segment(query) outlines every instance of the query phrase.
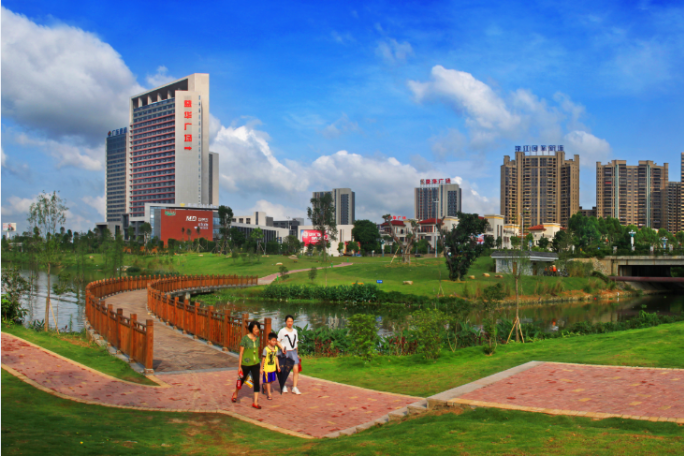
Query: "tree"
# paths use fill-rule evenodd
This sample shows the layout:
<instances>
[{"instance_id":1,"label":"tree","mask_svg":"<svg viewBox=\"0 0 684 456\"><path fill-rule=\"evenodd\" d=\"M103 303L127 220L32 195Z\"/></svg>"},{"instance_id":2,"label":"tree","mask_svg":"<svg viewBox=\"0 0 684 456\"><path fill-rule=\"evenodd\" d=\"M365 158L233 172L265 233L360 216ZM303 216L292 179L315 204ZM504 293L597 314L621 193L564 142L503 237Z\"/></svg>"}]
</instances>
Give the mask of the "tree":
<instances>
[{"instance_id":1,"label":"tree","mask_svg":"<svg viewBox=\"0 0 684 456\"><path fill-rule=\"evenodd\" d=\"M287 235L284 240L284 244L287 254L297 254L301 250L302 246L302 242L298 240L296 236L292 235Z\"/></svg>"},{"instance_id":2,"label":"tree","mask_svg":"<svg viewBox=\"0 0 684 456\"><path fill-rule=\"evenodd\" d=\"M573 242L576 247L585 249L591 245L596 243L600 240L599 224L597 219L593 217L586 217L580 212L576 212L570 219L568 223L568 227L573 234Z\"/></svg>"},{"instance_id":3,"label":"tree","mask_svg":"<svg viewBox=\"0 0 684 456\"><path fill-rule=\"evenodd\" d=\"M19 323L23 320L23 316L29 311L21 306L21 300L29 293L30 289L28 281L20 274L18 265L10 263L2 268L2 290L4 294L2 296L2 319Z\"/></svg>"},{"instance_id":4,"label":"tree","mask_svg":"<svg viewBox=\"0 0 684 456\"><path fill-rule=\"evenodd\" d=\"M675 237L668 231L664 228L660 228L658 231L657 235L658 239L658 244L661 248L662 246L662 239L666 237L668 245L674 245L676 241L675 242Z\"/></svg>"},{"instance_id":5,"label":"tree","mask_svg":"<svg viewBox=\"0 0 684 456\"><path fill-rule=\"evenodd\" d=\"M337 250L340 255L342 255L342 251L343 252L345 247L344 242L339 242L338 245Z\"/></svg>"},{"instance_id":6,"label":"tree","mask_svg":"<svg viewBox=\"0 0 684 456\"><path fill-rule=\"evenodd\" d=\"M222 254L226 253L226 247L228 239L230 236L230 234L232 219L234 215L232 210L229 206L220 205L218 209L219 221L219 234L221 242L221 252Z\"/></svg>"},{"instance_id":7,"label":"tree","mask_svg":"<svg viewBox=\"0 0 684 456\"><path fill-rule=\"evenodd\" d=\"M319 231L321 236L321 242L323 247L322 252L322 262L327 263L327 249L329 241L337 240L337 227L335 217L335 209L331 193L326 193L317 198L315 197L310 200L312 206L307 209L307 216L311 221L314 229ZM324 273L327 287L327 269L324 269Z\"/></svg>"},{"instance_id":8,"label":"tree","mask_svg":"<svg viewBox=\"0 0 684 456\"><path fill-rule=\"evenodd\" d=\"M558 230L555 234L551 242L553 251L554 250L557 254L564 250L568 248L570 239L565 230Z\"/></svg>"},{"instance_id":9,"label":"tree","mask_svg":"<svg viewBox=\"0 0 684 456\"><path fill-rule=\"evenodd\" d=\"M447 266L449 269L449 275L451 280L459 280L464 276L475 259L481 255L484 250L485 246L477 243L477 236L486 231L487 223L487 219L480 219L477 214L466 214L458 212L457 216L460 222L445 236L445 244L448 250L445 255Z\"/></svg>"},{"instance_id":10,"label":"tree","mask_svg":"<svg viewBox=\"0 0 684 456\"><path fill-rule=\"evenodd\" d=\"M36 201L30 205L28 221L30 225L43 230L44 238L38 237L36 245L38 249L38 259L41 264L47 268L47 291L45 311L45 331L49 330L49 320L51 300L51 289L50 276L52 267L57 266L63 262L63 252L59 247L56 237L51 235L56 231L58 225L66 223L66 213L68 209L63 200L54 191L52 195L48 195L43 192L38 196Z\"/></svg>"},{"instance_id":11,"label":"tree","mask_svg":"<svg viewBox=\"0 0 684 456\"><path fill-rule=\"evenodd\" d=\"M410 263L410 254L414 243L416 239L415 233L418 227L418 222L415 220L408 220L409 224L407 226L406 222L402 221L400 226L406 231L403 241L399 236L400 233L397 233L397 229L393 223L393 218L391 214L387 214L382 216L383 218L390 228L390 234L394 242L397 246L401 246L402 252L402 263Z\"/></svg>"},{"instance_id":12,"label":"tree","mask_svg":"<svg viewBox=\"0 0 684 456\"><path fill-rule=\"evenodd\" d=\"M539 239L538 244L538 246L543 249L547 249L549 245L550 241L549 239L544 236L543 236Z\"/></svg>"},{"instance_id":13,"label":"tree","mask_svg":"<svg viewBox=\"0 0 684 456\"><path fill-rule=\"evenodd\" d=\"M516 248L520 246L521 242L521 237L517 236L513 236L510 238L511 246L514 248Z\"/></svg>"},{"instance_id":14,"label":"tree","mask_svg":"<svg viewBox=\"0 0 684 456\"><path fill-rule=\"evenodd\" d=\"M376 250L377 243L380 236L377 224L369 220L358 220L354 222L354 227L352 230L352 235L354 240L360 243L362 249L367 252L374 250Z\"/></svg>"},{"instance_id":15,"label":"tree","mask_svg":"<svg viewBox=\"0 0 684 456\"><path fill-rule=\"evenodd\" d=\"M680 247L684 244L684 231L680 231L676 233L675 237Z\"/></svg>"},{"instance_id":16,"label":"tree","mask_svg":"<svg viewBox=\"0 0 684 456\"><path fill-rule=\"evenodd\" d=\"M252 231L249 238L256 242L257 250L258 251L261 241L264 237L263 230L262 232L261 228L257 227Z\"/></svg>"},{"instance_id":17,"label":"tree","mask_svg":"<svg viewBox=\"0 0 684 456\"><path fill-rule=\"evenodd\" d=\"M230 231L230 238L232 242L235 247L240 248L245 243L246 239L246 238L243 232L237 228L236 227L232 227L229 231Z\"/></svg>"},{"instance_id":18,"label":"tree","mask_svg":"<svg viewBox=\"0 0 684 456\"><path fill-rule=\"evenodd\" d=\"M649 227L642 227L635 236L635 243L642 244L650 246L654 246L654 247L658 245L658 233L653 229Z\"/></svg>"},{"instance_id":19,"label":"tree","mask_svg":"<svg viewBox=\"0 0 684 456\"><path fill-rule=\"evenodd\" d=\"M314 265L314 267L312 267L308 273L308 275L309 279L313 282L316 278L317 274L317 269Z\"/></svg>"},{"instance_id":20,"label":"tree","mask_svg":"<svg viewBox=\"0 0 684 456\"><path fill-rule=\"evenodd\" d=\"M502 284L498 284L485 288L480 299L480 306L482 326L488 345L484 350L485 354L490 354L495 351L497 343L497 333L496 316L494 312L498 303L507 297ZM492 342L495 345L492 347Z\"/></svg>"},{"instance_id":21,"label":"tree","mask_svg":"<svg viewBox=\"0 0 684 456\"><path fill-rule=\"evenodd\" d=\"M498 236L496 239L495 244L497 249L500 249L502 247L502 243L503 241L501 236Z\"/></svg>"},{"instance_id":22,"label":"tree","mask_svg":"<svg viewBox=\"0 0 684 456\"><path fill-rule=\"evenodd\" d=\"M140 225L139 230L143 237L144 246L148 244L147 243L151 234L152 230L151 226L149 223L145 222Z\"/></svg>"},{"instance_id":23,"label":"tree","mask_svg":"<svg viewBox=\"0 0 684 456\"><path fill-rule=\"evenodd\" d=\"M127 231L129 243L133 243L135 235L135 227L133 226L129 226L127 229Z\"/></svg>"}]
</instances>

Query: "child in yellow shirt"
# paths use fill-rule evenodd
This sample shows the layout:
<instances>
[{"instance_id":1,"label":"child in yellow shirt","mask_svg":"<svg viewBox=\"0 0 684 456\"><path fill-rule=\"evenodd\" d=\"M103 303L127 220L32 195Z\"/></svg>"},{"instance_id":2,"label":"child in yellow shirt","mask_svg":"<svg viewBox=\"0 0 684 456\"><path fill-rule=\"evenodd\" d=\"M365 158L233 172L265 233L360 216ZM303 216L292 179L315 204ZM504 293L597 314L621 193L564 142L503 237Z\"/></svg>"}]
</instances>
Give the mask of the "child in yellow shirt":
<instances>
[{"instance_id":1,"label":"child in yellow shirt","mask_svg":"<svg viewBox=\"0 0 684 456\"><path fill-rule=\"evenodd\" d=\"M277 353L278 353L278 349L276 345L277 339L277 335L272 332L268 336L268 342L262 353L262 362L261 366L262 382L266 390L268 400L272 400L271 389L271 383L277 379L276 371L280 373L280 368Z\"/></svg>"}]
</instances>

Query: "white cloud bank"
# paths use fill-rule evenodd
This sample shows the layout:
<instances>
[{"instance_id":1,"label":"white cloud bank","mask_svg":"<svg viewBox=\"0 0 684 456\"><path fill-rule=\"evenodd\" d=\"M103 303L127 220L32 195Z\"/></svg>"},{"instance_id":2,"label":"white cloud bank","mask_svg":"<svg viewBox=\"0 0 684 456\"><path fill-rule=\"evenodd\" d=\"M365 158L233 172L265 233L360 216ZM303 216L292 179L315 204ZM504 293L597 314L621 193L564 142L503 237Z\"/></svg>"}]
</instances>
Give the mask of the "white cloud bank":
<instances>
[{"instance_id":1,"label":"white cloud bank","mask_svg":"<svg viewBox=\"0 0 684 456\"><path fill-rule=\"evenodd\" d=\"M436 101L448 105L459 115L465 118L468 137L456 129L450 129L445 133L432 138L432 148L436 158L441 159L451 156L461 156L468 150L475 152L489 151L499 147L506 141L518 140L529 141L531 137L536 144L557 144L568 143L567 153L580 155L580 163L584 166L593 167L595 161L608 159L612 153L608 142L591 134L588 128L580 122L585 113L584 106L574 103L567 95L560 93L554 95L552 102L542 99L526 89L519 89L502 97L488 85L466 72L445 68L439 64L432 68L430 80L424 82L411 80L406 83L418 103Z\"/></svg>"}]
</instances>

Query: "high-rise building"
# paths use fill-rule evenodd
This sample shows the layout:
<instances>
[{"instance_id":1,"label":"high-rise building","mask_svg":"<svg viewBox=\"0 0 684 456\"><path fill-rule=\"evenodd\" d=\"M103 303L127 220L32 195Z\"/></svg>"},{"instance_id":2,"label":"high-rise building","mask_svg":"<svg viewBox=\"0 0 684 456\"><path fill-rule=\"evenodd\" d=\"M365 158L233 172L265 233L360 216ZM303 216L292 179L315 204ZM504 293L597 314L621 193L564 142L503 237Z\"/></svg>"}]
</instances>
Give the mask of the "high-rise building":
<instances>
[{"instance_id":1,"label":"high-rise building","mask_svg":"<svg viewBox=\"0 0 684 456\"><path fill-rule=\"evenodd\" d=\"M166 204L218 205L218 155L209 152L209 75L196 73L134 96L130 97L129 168L129 199L127 211L131 219L145 216L145 203Z\"/></svg>"},{"instance_id":2,"label":"high-rise building","mask_svg":"<svg viewBox=\"0 0 684 456\"><path fill-rule=\"evenodd\" d=\"M419 220L425 220L434 218L441 219L448 216L452 217L456 217L458 212L462 212L462 192L460 186L456 183L451 183L451 178L445 179L421 179L420 183L420 187L415 188L414 195L414 204L415 218Z\"/></svg>"},{"instance_id":3,"label":"high-rise building","mask_svg":"<svg viewBox=\"0 0 684 456\"><path fill-rule=\"evenodd\" d=\"M641 227L649 227L655 229L668 228L668 164L658 165L651 161L639 161L637 166L628 166L625 160L614 160L604 166L597 161L596 181L597 217L611 217L619 219L620 223L625 226L631 224Z\"/></svg>"},{"instance_id":4,"label":"high-rise building","mask_svg":"<svg viewBox=\"0 0 684 456\"><path fill-rule=\"evenodd\" d=\"M667 201L668 209L668 219L667 230L671 233L676 233L682 230L681 217L681 203L682 183L680 182L672 181L668 183L668 197Z\"/></svg>"},{"instance_id":5,"label":"high-rise building","mask_svg":"<svg viewBox=\"0 0 684 456\"><path fill-rule=\"evenodd\" d=\"M108 132L105 142L106 165L105 166L105 198L106 202L105 213L106 222L119 222L126 211L128 200L128 162L127 158L128 136L128 129L125 127Z\"/></svg>"},{"instance_id":6,"label":"high-rise building","mask_svg":"<svg viewBox=\"0 0 684 456\"><path fill-rule=\"evenodd\" d=\"M535 146L515 146L515 160L511 160L509 155L504 156L504 163L501 167L500 197L501 213L505 218L505 224L520 225L520 217L523 217L525 227L547 224L557 224L567 228L570 217L579 211L579 155L575 154L573 159L565 159L565 153L562 145Z\"/></svg>"},{"instance_id":7,"label":"high-rise building","mask_svg":"<svg viewBox=\"0 0 684 456\"><path fill-rule=\"evenodd\" d=\"M352 225L355 221L355 193L349 188L338 188L327 191L313 192L313 198L319 198L326 194L331 194L333 199L333 204L335 208L335 220L337 225Z\"/></svg>"}]
</instances>

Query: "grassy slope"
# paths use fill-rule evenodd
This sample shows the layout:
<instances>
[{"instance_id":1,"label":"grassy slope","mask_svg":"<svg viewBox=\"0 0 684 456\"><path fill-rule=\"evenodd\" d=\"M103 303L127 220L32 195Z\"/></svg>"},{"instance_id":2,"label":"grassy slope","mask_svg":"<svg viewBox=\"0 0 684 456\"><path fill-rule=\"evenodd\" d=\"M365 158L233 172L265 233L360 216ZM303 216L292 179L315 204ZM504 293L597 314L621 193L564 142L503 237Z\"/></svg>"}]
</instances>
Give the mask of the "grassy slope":
<instances>
[{"instance_id":1,"label":"grassy slope","mask_svg":"<svg viewBox=\"0 0 684 456\"><path fill-rule=\"evenodd\" d=\"M2 331L9 333L52 351L60 355L117 378L133 382L152 385L156 384L137 372L133 371L127 363L111 355L103 348L94 343L88 341L83 333L59 334L51 331L47 333L34 331L21 326L8 327L3 324Z\"/></svg>"},{"instance_id":2,"label":"grassy slope","mask_svg":"<svg viewBox=\"0 0 684 456\"><path fill-rule=\"evenodd\" d=\"M394 456L428 454L438 455L471 454L584 455L590 447L591 455L680 455L683 449L681 427L674 424L627 421L614 419L597 421L581 418L562 417L489 409L480 409L461 413L435 413L398 423L393 423L358 434L333 440L306 441L271 431L224 416L208 414L145 412L86 405L60 399L33 388L3 371L2 378L2 454L94 455L135 454L161 455L270 454L293 455L390 455Z\"/></svg>"},{"instance_id":3,"label":"grassy slope","mask_svg":"<svg viewBox=\"0 0 684 456\"><path fill-rule=\"evenodd\" d=\"M368 368L359 360L351 357L304 359L303 373L313 376L372 389L394 392L425 397L481 378L532 360L613 365L684 368L684 353L680 348L684 335L684 321L652 328L615 332L615 333L548 340L524 344L499 345L496 354L490 357L484 356L481 347L472 347L451 352L443 349L441 357L435 362L426 362L418 355L401 357L387 356L375 358Z\"/></svg>"}]
</instances>

